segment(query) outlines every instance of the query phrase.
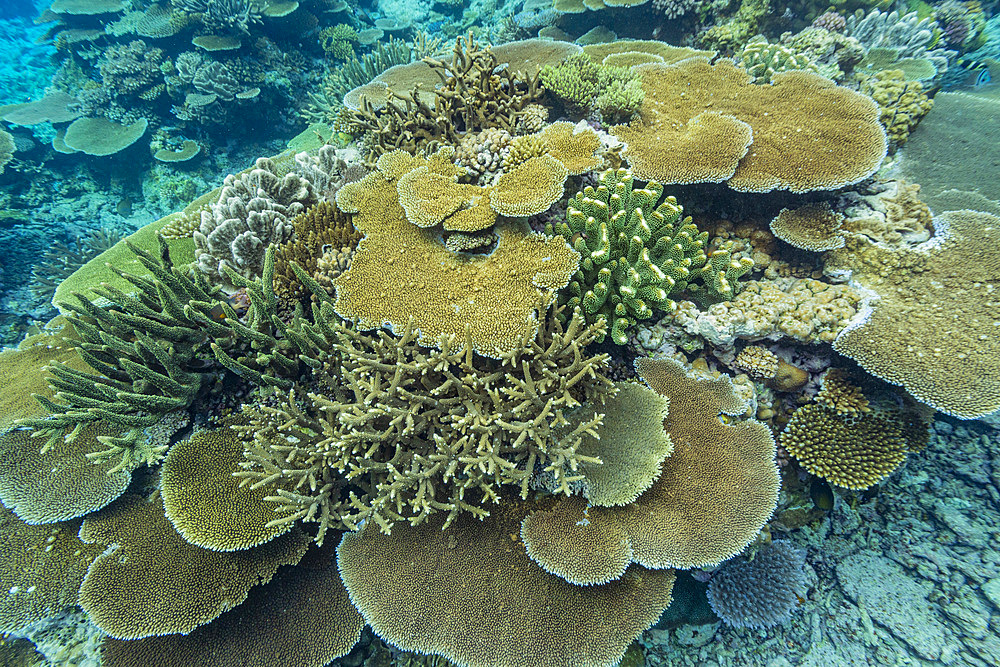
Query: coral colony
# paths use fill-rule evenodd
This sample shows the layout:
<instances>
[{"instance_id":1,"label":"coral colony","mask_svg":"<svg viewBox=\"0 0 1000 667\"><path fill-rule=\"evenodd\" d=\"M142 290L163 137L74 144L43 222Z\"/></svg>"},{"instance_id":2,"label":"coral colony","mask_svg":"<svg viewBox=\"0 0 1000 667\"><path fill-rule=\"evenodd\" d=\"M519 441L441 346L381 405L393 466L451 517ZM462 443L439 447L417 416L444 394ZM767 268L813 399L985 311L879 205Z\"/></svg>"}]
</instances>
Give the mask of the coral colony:
<instances>
[{"instance_id":1,"label":"coral colony","mask_svg":"<svg viewBox=\"0 0 1000 667\"><path fill-rule=\"evenodd\" d=\"M0 72L0 240L0 490L0 653L9 664L127 667L250 666L610 667L615 665L1000 664L1000 438L993 429L1000 403L1000 148L987 126L1000 110L990 73L1000 72L1000 23L990 2L876 3L662 0L170 0L48 0L11 8L1 30L25 68Z\"/></svg>"}]
</instances>

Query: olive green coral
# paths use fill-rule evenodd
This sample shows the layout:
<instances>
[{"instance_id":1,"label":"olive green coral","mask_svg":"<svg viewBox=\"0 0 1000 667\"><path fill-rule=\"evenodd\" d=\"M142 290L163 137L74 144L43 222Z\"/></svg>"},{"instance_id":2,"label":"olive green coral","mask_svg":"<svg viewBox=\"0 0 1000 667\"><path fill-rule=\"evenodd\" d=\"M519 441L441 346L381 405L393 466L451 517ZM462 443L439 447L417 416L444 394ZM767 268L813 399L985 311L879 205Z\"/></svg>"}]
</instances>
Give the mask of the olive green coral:
<instances>
[{"instance_id":1,"label":"olive green coral","mask_svg":"<svg viewBox=\"0 0 1000 667\"><path fill-rule=\"evenodd\" d=\"M705 253L709 234L699 231L689 218L682 219L683 210L671 196L658 204L664 188L653 180L643 188L633 188L633 175L627 169L604 171L596 189L589 186L569 200L566 222L546 225L546 233L564 235L582 256L579 270L575 273L563 298L571 308L580 306L589 320L607 322L613 340L618 344L626 343L629 329L639 320L651 318L654 308L672 308L669 295L684 291L693 280L702 279L707 294L722 300L733 297L740 289L738 278L752 266L751 260L734 261L726 250L714 252L711 258Z\"/></svg>"},{"instance_id":2,"label":"olive green coral","mask_svg":"<svg viewBox=\"0 0 1000 667\"><path fill-rule=\"evenodd\" d=\"M328 332L334 352L319 358L323 365L315 372L320 391L292 393L275 407L263 407L252 413L250 426L238 428L254 436L256 443L248 447L245 477L254 481L254 486L275 489L270 497L280 515L274 525L300 520L320 523L317 539L321 543L328 529L355 528L367 519L388 532L397 523L420 524L436 513L446 514L448 523L465 512L482 518L499 499L502 486L515 485L526 495L537 467L553 477L553 490L567 494L583 477L582 464L599 462L598 457L579 453L603 415L578 409L582 402L600 405L615 390L604 374L607 356L585 356L581 350L601 333L601 325L586 325L579 314L570 318L566 329L551 312L536 333L524 335L515 350L496 360L478 357L455 336L442 336L432 348L422 346L412 323L397 338L382 331L365 335L339 324L328 301L316 310L319 328Z\"/></svg>"},{"instance_id":3,"label":"olive green coral","mask_svg":"<svg viewBox=\"0 0 1000 667\"><path fill-rule=\"evenodd\" d=\"M636 112L642 103L644 95L639 78L627 67L618 67L600 64L584 53L577 53L559 64L545 66L540 71L540 79L546 90L562 102L569 113L578 116L584 115L592 108L599 110L607 124L625 121Z\"/></svg>"},{"instance_id":4,"label":"olive green coral","mask_svg":"<svg viewBox=\"0 0 1000 667\"><path fill-rule=\"evenodd\" d=\"M744 67L757 83L771 83L773 76L779 72L793 70L805 70L819 73L819 68L810 61L808 57L780 44L770 44L765 36L757 36L750 40L743 48L736 60L740 65Z\"/></svg>"}]
</instances>

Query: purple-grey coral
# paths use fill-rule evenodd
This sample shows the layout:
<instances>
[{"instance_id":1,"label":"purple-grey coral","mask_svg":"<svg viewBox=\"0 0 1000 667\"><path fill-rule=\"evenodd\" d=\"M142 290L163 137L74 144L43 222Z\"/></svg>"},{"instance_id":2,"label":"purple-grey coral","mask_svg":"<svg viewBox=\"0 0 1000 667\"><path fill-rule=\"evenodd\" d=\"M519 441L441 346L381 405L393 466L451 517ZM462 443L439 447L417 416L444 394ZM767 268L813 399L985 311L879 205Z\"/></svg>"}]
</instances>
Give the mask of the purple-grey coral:
<instances>
[{"instance_id":1,"label":"purple-grey coral","mask_svg":"<svg viewBox=\"0 0 1000 667\"><path fill-rule=\"evenodd\" d=\"M804 572L805 552L792 546L790 542L779 541L761 546L750 560L739 556L727 562L713 575L708 588L708 600L714 612L728 625L735 627L766 628L786 622L798 603L798 595L804 591L806 585Z\"/></svg>"}]
</instances>

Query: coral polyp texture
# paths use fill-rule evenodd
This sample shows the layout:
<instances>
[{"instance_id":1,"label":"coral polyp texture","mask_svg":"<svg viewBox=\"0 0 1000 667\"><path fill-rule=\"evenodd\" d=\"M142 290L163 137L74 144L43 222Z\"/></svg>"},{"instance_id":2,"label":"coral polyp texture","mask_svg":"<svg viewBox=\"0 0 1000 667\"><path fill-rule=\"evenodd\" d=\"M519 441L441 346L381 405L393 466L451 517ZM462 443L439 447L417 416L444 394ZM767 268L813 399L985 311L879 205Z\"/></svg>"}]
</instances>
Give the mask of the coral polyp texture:
<instances>
[{"instance_id":1,"label":"coral polyp texture","mask_svg":"<svg viewBox=\"0 0 1000 667\"><path fill-rule=\"evenodd\" d=\"M627 341L628 332L638 321L652 317L654 308L671 310L670 295L684 290L691 282L702 278L719 299L732 298L740 288L738 278L752 266L751 260L733 261L726 252L713 253L711 260L706 252L708 236L687 219L682 219L683 210L671 196L660 203L663 187L653 180L643 188L633 187L633 176L627 169L604 171L597 189L589 186L569 201L566 221L547 225L547 233L564 236L581 255L580 267L570 281L566 303L572 308L579 306L591 321L605 322L613 341L621 345Z\"/></svg>"},{"instance_id":2,"label":"coral polyp texture","mask_svg":"<svg viewBox=\"0 0 1000 667\"><path fill-rule=\"evenodd\" d=\"M845 243L844 238L839 232L843 224L844 218L842 214L817 205L806 205L795 209L784 209L770 222L770 228L776 237L797 248L817 252L843 247Z\"/></svg>"},{"instance_id":3,"label":"coral polyp texture","mask_svg":"<svg viewBox=\"0 0 1000 667\"><path fill-rule=\"evenodd\" d=\"M751 559L733 558L713 574L708 586L708 600L714 612L728 625L734 627L767 628L787 621L799 603L799 595L806 593L805 562L805 552L784 540L763 545L754 551Z\"/></svg>"},{"instance_id":4,"label":"coral polyp texture","mask_svg":"<svg viewBox=\"0 0 1000 667\"><path fill-rule=\"evenodd\" d=\"M736 191L761 193L784 189L795 193L835 189L858 182L876 172L887 152L887 141L879 119L879 107L868 97L838 85L818 75L802 71L776 73L770 85L753 85L751 75L730 61L722 60L713 65L705 58L694 57L672 65L649 64L638 67L646 97L639 111L640 120L611 128L613 133L628 145L623 154L637 177L667 184L726 182Z\"/></svg>"},{"instance_id":5,"label":"coral polyp texture","mask_svg":"<svg viewBox=\"0 0 1000 667\"><path fill-rule=\"evenodd\" d=\"M471 345L477 352L496 357L515 351L525 335L530 337L538 327L538 305L568 283L579 262L579 254L560 237L550 238L528 231L525 226L511 222L496 226L497 244L493 252L485 256L462 257L410 222L400 204L397 183L401 176L421 166L450 173L454 165L441 166L441 160L417 158L397 150L379 157L377 170L357 182L343 187L336 196L340 209L355 214L354 225L363 235L349 269L334 281L337 294L335 306L338 313L366 330L387 325L401 333L411 321L423 344L434 345L441 336L457 336L459 346Z\"/></svg>"},{"instance_id":6,"label":"coral polyp texture","mask_svg":"<svg viewBox=\"0 0 1000 667\"><path fill-rule=\"evenodd\" d=\"M1000 409L1000 351L996 329L1000 324L1000 304L992 287L1000 268L1000 219L992 214L967 210L944 213L935 222L939 236L915 250L883 251L865 244L858 254L868 259L867 266L856 266L855 280L875 294L870 303L834 341L834 349L858 362L865 370L891 383L901 385L916 398L944 412L963 418L975 418Z\"/></svg>"}]
</instances>

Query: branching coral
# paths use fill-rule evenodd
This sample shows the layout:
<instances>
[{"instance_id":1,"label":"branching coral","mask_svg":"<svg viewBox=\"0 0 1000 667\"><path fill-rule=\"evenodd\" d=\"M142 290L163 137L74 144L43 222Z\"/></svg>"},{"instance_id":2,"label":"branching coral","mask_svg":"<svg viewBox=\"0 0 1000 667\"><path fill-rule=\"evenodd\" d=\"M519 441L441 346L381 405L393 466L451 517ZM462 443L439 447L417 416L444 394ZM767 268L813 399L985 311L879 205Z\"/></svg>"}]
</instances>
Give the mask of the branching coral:
<instances>
[{"instance_id":1,"label":"branching coral","mask_svg":"<svg viewBox=\"0 0 1000 667\"><path fill-rule=\"evenodd\" d=\"M580 268L572 278L565 301L571 307L580 306L589 320L607 323L613 340L620 345L627 341L628 331L638 320L651 318L654 308L670 308L669 295L683 291L693 280L704 279L712 295L723 300L739 292L738 278L752 266L751 260L733 261L726 251L715 252L710 260L705 251L709 236L682 216L682 208L670 197L658 205L663 187L653 180L643 189L633 188L633 175L625 169L604 171L597 189L588 187L569 201L566 223L548 224L546 232L568 238L582 257Z\"/></svg>"},{"instance_id":2,"label":"branching coral","mask_svg":"<svg viewBox=\"0 0 1000 667\"><path fill-rule=\"evenodd\" d=\"M586 53L577 53L560 64L543 67L540 71L540 78L545 89L564 104L568 112L577 116L582 116L592 109L599 109L606 123L622 122L629 119L641 104L644 96L639 79L629 68L611 66L597 63Z\"/></svg>"},{"instance_id":3,"label":"branching coral","mask_svg":"<svg viewBox=\"0 0 1000 667\"><path fill-rule=\"evenodd\" d=\"M805 593L806 583L804 571L806 553L785 540L766 544L756 550L750 560L740 557L727 562L713 575L708 587L708 599L714 612L730 627L766 628L786 622L798 604L799 595Z\"/></svg>"},{"instance_id":4,"label":"branching coral","mask_svg":"<svg viewBox=\"0 0 1000 667\"><path fill-rule=\"evenodd\" d=\"M502 485L517 485L525 495L536 469L552 474L556 489L568 493L572 483L582 479L581 463L599 460L578 452L601 418L590 411L582 422L573 415L582 402L601 404L613 387L603 374L606 356L585 357L581 350L601 333L600 325L587 326L577 314L565 329L552 313L536 334L525 335L515 350L494 361L473 355L469 344L462 346L454 335L437 340L438 349L421 347L412 324L397 338L381 332L365 336L338 323L328 300L317 312L318 329L331 339L331 352L318 358L314 392L293 392L276 408L260 408L248 427L239 427L256 439L248 451L248 470L242 474L260 486L277 488L271 498L283 516L271 523L278 524L300 520L320 522L319 542L329 528L356 527L365 520L376 522L387 533L397 521L418 525L437 512L447 513L447 524L466 511L480 517L489 514L488 505L499 502Z\"/></svg>"},{"instance_id":5,"label":"branching coral","mask_svg":"<svg viewBox=\"0 0 1000 667\"><path fill-rule=\"evenodd\" d=\"M293 239L278 246L275 253L274 290L277 296L286 300L299 300L308 296L308 291L295 275L291 267L293 261L310 275L314 275L319 267L318 263L328 250L354 250L361 237L351 222L351 216L341 212L331 202L320 202L294 218L291 222L294 232Z\"/></svg>"},{"instance_id":6,"label":"branching coral","mask_svg":"<svg viewBox=\"0 0 1000 667\"><path fill-rule=\"evenodd\" d=\"M810 61L808 57L780 44L769 44L767 38L759 36L749 40L735 60L750 73L756 83L771 83L774 76L778 72L794 70L805 70L819 73L819 68Z\"/></svg>"}]
</instances>

